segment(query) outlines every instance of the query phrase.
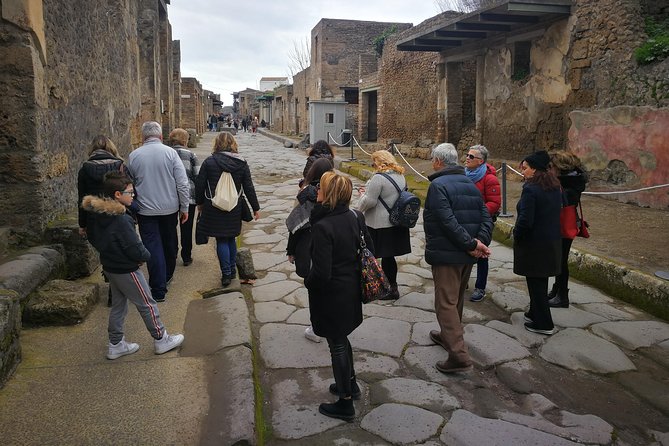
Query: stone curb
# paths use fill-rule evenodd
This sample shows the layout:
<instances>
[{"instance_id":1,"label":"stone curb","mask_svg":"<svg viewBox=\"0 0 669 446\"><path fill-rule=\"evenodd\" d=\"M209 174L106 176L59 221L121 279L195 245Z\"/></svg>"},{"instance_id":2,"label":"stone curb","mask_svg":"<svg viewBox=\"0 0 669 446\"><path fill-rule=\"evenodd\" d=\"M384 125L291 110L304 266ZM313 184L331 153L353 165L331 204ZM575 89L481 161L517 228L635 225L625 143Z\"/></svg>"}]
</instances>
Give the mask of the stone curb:
<instances>
[{"instance_id":1,"label":"stone curb","mask_svg":"<svg viewBox=\"0 0 669 446\"><path fill-rule=\"evenodd\" d=\"M291 143L293 147L297 147L301 140L296 140L291 138L280 135L262 128L258 127L257 132L262 135L274 140L281 142L283 144L287 143Z\"/></svg>"},{"instance_id":2,"label":"stone curb","mask_svg":"<svg viewBox=\"0 0 669 446\"><path fill-rule=\"evenodd\" d=\"M664 320L669 320L669 282L663 280L600 256L580 250L572 248L569 261L571 275L587 284L595 287L621 300L632 304ZM513 225L499 218L494 226L493 239L508 246L512 247L512 235ZM355 165L350 165L342 159L335 158L335 167L340 170L365 181L373 175L373 170ZM409 189L420 198L423 204L426 196L426 189L418 189L409 184Z\"/></svg>"}]
</instances>

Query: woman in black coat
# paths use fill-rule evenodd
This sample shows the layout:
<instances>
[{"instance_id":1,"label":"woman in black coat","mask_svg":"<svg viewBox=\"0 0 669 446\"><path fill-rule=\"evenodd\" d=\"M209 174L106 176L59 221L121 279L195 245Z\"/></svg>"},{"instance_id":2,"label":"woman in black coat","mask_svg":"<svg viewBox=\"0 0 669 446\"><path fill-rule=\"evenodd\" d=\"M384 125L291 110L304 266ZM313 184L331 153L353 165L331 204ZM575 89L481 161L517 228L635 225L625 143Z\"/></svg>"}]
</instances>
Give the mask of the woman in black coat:
<instances>
[{"instance_id":1,"label":"woman in black coat","mask_svg":"<svg viewBox=\"0 0 669 446\"><path fill-rule=\"evenodd\" d=\"M103 135L97 135L93 140L90 147L88 160L84 162L78 173L78 210L79 232L81 236L87 236L88 225L88 221L90 214L81 207L83 197L87 195L100 196L103 191L103 185L104 175L109 172L117 171L128 175L127 169L123 160L119 155L117 148L110 139Z\"/></svg>"},{"instance_id":2,"label":"woman in black coat","mask_svg":"<svg viewBox=\"0 0 669 446\"><path fill-rule=\"evenodd\" d=\"M316 160L321 158L325 158L329 160L334 164L334 158L335 154L332 148L326 141L322 140L317 140L313 145L307 153L307 160L305 166L303 170L303 178L305 178L311 167Z\"/></svg>"},{"instance_id":3,"label":"woman in black coat","mask_svg":"<svg viewBox=\"0 0 669 446\"><path fill-rule=\"evenodd\" d=\"M311 269L305 281L308 291L312 326L316 334L327 339L331 355L335 383L330 386L330 392L337 394L340 400L333 404L322 403L318 409L324 415L349 421L353 420L355 413L352 398L360 398L360 389L356 381L353 363L352 349L347 336L362 323L361 274L358 252L360 241L360 231L363 231L366 241L371 241L362 214L349 209L352 192L352 183L349 179L333 172L326 172L321 178L317 199L318 203L312 212L310 221L312 229Z\"/></svg>"},{"instance_id":4,"label":"woman in black coat","mask_svg":"<svg viewBox=\"0 0 669 446\"><path fill-rule=\"evenodd\" d=\"M216 190L217 183L223 171L230 172L238 192L242 189L252 208L255 221L259 218L259 205L248 164L238 153L238 145L233 135L228 132L221 132L214 141L213 154L203 162L195 182L195 197L200 217L197 224L196 233L201 235L215 237L217 242L217 253L222 274L221 285L227 287L235 276L236 253L237 253L235 238L241 233L242 218L241 211L243 196L239 198L238 205L229 211L223 211L213 206L211 202L212 192Z\"/></svg>"},{"instance_id":5,"label":"woman in black coat","mask_svg":"<svg viewBox=\"0 0 669 446\"><path fill-rule=\"evenodd\" d=\"M550 153L551 159L551 170L557 176L563 191L563 195L566 206L579 205L581 194L585 189L588 180L587 175L583 169L579 158L571 152L565 151L556 151ZM569 277L568 260L569 254L573 239L569 238L562 238L562 251L561 273L556 277L554 285L548 295L549 299L549 305L552 307L569 308L569 292L568 283Z\"/></svg>"},{"instance_id":6,"label":"woman in black coat","mask_svg":"<svg viewBox=\"0 0 669 446\"><path fill-rule=\"evenodd\" d=\"M548 301L548 277L559 275L561 262L561 243L560 224L561 194L559 181L548 169L550 159L546 151L539 151L525 158L521 164L521 171L526 180L517 207L517 217L513 232L514 242L514 273L525 276L530 297L530 309L525 315L526 320L525 327L528 331L549 335L555 332Z\"/></svg>"}]
</instances>

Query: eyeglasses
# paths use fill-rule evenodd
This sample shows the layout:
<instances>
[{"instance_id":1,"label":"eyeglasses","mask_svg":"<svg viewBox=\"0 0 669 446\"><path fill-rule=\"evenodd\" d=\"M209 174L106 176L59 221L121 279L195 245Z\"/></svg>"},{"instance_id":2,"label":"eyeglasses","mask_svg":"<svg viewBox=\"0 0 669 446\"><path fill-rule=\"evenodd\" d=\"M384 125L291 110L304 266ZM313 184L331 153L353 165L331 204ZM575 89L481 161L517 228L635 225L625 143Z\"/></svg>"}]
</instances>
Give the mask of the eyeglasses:
<instances>
[{"instance_id":1,"label":"eyeglasses","mask_svg":"<svg viewBox=\"0 0 669 446\"><path fill-rule=\"evenodd\" d=\"M476 156L471 154L467 154L466 157L466 158L471 159L482 159L484 158L478 157Z\"/></svg>"},{"instance_id":2,"label":"eyeglasses","mask_svg":"<svg viewBox=\"0 0 669 446\"><path fill-rule=\"evenodd\" d=\"M126 195L130 195L134 197L135 196L135 192L133 191L129 191L123 190L125 191L121 191L121 194Z\"/></svg>"}]
</instances>

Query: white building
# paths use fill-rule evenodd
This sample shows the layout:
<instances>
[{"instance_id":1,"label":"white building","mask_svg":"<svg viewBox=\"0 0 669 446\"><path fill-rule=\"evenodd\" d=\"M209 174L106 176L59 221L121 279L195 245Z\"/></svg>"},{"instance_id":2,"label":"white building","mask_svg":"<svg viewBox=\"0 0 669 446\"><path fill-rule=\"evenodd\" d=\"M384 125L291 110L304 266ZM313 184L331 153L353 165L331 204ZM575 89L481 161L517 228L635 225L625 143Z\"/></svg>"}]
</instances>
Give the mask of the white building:
<instances>
[{"instance_id":1,"label":"white building","mask_svg":"<svg viewBox=\"0 0 669 446\"><path fill-rule=\"evenodd\" d=\"M288 77L262 77L259 82L259 90L264 92L267 91L272 90L276 87L283 85L288 85Z\"/></svg>"}]
</instances>

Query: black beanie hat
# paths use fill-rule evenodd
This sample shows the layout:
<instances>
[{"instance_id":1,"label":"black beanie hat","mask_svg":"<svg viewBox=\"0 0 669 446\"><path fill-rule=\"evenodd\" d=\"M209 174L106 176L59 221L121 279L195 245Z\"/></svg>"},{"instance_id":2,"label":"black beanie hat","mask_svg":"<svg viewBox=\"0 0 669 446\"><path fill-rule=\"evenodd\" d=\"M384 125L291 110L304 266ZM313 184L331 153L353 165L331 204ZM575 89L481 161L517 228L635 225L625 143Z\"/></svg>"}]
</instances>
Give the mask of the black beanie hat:
<instances>
[{"instance_id":1,"label":"black beanie hat","mask_svg":"<svg viewBox=\"0 0 669 446\"><path fill-rule=\"evenodd\" d=\"M550 157L546 151L538 151L528 156L523 160L533 168L539 170L544 171L548 171L548 166L550 162Z\"/></svg>"}]
</instances>

